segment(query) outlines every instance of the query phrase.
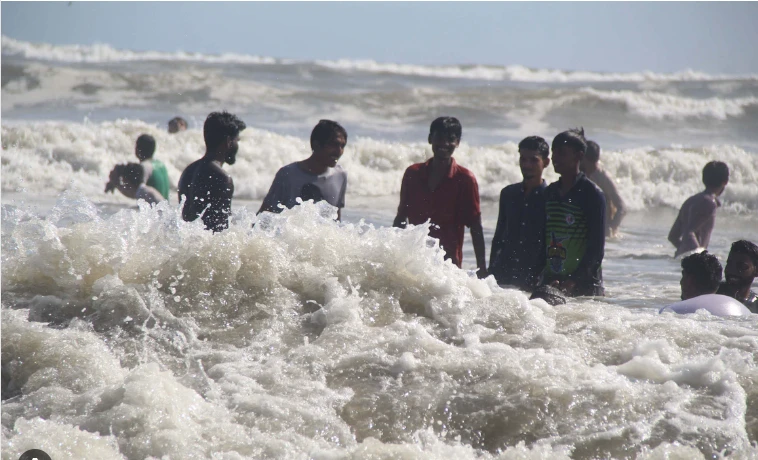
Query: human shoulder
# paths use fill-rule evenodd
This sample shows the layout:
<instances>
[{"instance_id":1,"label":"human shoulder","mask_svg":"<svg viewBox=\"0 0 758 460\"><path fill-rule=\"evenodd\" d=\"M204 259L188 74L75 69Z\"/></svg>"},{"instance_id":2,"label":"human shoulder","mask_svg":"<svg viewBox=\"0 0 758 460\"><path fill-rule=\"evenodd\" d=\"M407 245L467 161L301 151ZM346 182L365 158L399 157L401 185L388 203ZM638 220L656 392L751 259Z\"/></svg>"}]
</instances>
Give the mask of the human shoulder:
<instances>
[{"instance_id":1,"label":"human shoulder","mask_svg":"<svg viewBox=\"0 0 758 460\"><path fill-rule=\"evenodd\" d=\"M517 195L521 193L522 189L522 183L516 183L505 186L501 191L501 197L508 197Z\"/></svg>"},{"instance_id":2,"label":"human shoulder","mask_svg":"<svg viewBox=\"0 0 758 460\"><path fill-rule=\"evenodd\" d=\"M461 178L467 181L471 181L476 182L476 178L473 172L467 168L456 163L456 168L455 177Z\"/></svg>"}]
</instances>

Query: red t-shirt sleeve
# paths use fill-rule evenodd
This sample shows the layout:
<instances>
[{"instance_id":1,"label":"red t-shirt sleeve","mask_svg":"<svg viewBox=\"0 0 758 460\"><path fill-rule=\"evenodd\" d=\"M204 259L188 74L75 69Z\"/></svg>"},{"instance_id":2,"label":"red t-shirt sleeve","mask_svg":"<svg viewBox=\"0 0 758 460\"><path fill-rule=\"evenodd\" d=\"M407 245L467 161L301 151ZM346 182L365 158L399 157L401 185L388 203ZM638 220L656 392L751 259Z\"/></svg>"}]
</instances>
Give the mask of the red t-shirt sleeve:
<instances>
[{"instance_id":1,"label":"red t-shirt sleeve","mask_svg":"<svg viewBox=\"0 0 758 460\"><path fill-rule=\"evenodd\" d=\"M459 206L458 213L461 223L469 227L478 221L481 215L480 204L480 197L478 188L478 184L474 175L469 173L465 178L460 189L460 198L458 201Z\"/></svg>"}]
</instances>

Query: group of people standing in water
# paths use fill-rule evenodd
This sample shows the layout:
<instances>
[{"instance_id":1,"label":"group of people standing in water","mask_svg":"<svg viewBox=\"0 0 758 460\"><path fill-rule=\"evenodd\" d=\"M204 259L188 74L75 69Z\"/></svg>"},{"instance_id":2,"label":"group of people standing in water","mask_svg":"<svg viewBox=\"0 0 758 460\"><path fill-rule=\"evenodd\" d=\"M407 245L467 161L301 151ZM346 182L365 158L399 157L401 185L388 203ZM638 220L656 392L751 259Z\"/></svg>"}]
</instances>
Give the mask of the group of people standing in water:
<instances>
[{"instance_id":1,"label":"group of people standing in water","mask_svg":"<svg viewBox=\"0 0 758 460\"><path fill-rule=\"evenodd\" d=\"M474 173L457 163L452 157L462 138L462 125L455 117L439 117L431 123L428 139L433 155L428 161L409 166L403 176L398 209L393 226L403 227L431 222L429 236L438 239L447 259L461 268L465 227L470 229L479 278L493 275L498 283L533 292L532 296L559 303L566 296L604 296L602 266L606 236L614 236L627 210L611 178L599 164L600 146L585 138L583 129L570 129L555 136L550 147L543 137L529 136L519 143L519 164L524 181L504 187L500 195L499 212L488 265L486 259L478 186ZM227 229L234 189L233 179L223 168L223 164L235 164L240 134L247 126L236 116L226 112L211 112L203 126L206 154L183 170L178 186L179 203L183 203L182 216L187 222L201 218L207 230L218 232ZM311 156L285 166L278 171L258 212L278 212L296 205L300 200L326 201L338 209L338 220L345 203L347 172L338 164L348 140L347 131L336 121L320 120L310 133ZM682 298L711 286L717 274L720 283L722 268L715 257L702 251L707 248L721 194L728 183L728 166L721 162L708 162L703 171L704 191L685 201L667 239L676 247L677 256L689 251L700 252L683 259ZM119 165L112 171L106 191L118 188L124 195L153 203L168 198L168 178L163 164L153 158L155 143L151 136L141 135L136 144L137 165ZM738 299L754 312L758 310L758 300L750 287L758 272L758 247L747 240L734 243L727 262L726 281L711 290ZM560 179L548 185L541 175L551 162ZM169 133L187 129L185 120L176 118L169 122ZM686 289L691 283L699 289Z\"/></svg>"}]
</instances>

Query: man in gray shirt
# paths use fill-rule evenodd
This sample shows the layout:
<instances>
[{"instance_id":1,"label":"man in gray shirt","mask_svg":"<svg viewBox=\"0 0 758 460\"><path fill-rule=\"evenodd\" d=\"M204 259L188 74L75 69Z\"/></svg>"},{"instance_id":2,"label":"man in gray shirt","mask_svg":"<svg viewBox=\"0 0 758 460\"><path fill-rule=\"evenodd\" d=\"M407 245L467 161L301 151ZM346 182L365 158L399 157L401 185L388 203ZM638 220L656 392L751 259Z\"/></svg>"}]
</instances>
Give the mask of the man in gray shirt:
<instances>
[{"instance_id":1,"label":"man in gray shirt","mask_svg":"<svg viewBox=\"0 0 758 460\"><path fill-rule=\"evenodd\" d=\"M324 200L338 208L338 220L341 220L341 210L345 205L345 197L347 182L347 173L337 163L342 155L347 141L347 132L339 123L329 120L320 120L311 133L310 143L312 150L311 156L307 159L289 164L279 169L265 198L258 212L268 211L278 213L283 210L277 205L281 204L288 208L296 206L298 197L304 201L311 200L315 202Z\"/></svg>"},{"instance_id":2,"label":"man in gray shirt","mask_svg":"<svg viewBox=\"0 0 758 460\"><path fill-rule=\"evenodd\" d=\"M674 257L699 248L707 249L715 222L715 216L716 210L721 204L717 197L722 194L728 182L729 174L728 166L724 162L712 161L705 165L702 174L703 183L707 187L704 191L688 198L682 206L668 236L668 240L677 248Z\"/></svg>"}]
</instances>

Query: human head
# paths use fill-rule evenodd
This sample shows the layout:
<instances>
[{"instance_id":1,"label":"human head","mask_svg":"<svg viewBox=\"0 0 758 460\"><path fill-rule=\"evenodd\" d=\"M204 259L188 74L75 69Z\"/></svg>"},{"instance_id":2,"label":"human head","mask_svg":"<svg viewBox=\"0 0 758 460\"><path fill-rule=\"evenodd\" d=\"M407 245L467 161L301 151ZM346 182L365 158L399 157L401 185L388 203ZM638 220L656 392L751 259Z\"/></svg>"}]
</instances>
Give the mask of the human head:
<instances>
[{"instance_id":1,"label":"human head","mask_svg":"<svg viewBox=\"0 0 758 460\"><path fill-rule=\"evenodd\" d=\"M756 277L758 277L758 247L756 244L746 240L741 240L732 243L724 272L725 281L728 285L737 286L750 286Z\"/></svg>"},{"instance_id":2,"label":"human head","mask_svg":"<svg viewBox=\"0 0 758 460\"><path fill-rule=\"evenodd\" d=\"M246 128L245 123L233 114L224 111L222 112L213 112L209 114L205 121L203 131L207 154L215 155L223 153L224 161L230 165L235 163L238 149L239 134Z\"/></svg>"},{"instance_id":3,"label":"human head","mask_svg":"<svg viewBox=\"0 0 758 460\"><path fill-rule=\"evenodd\" d=\"M175 133L186 130L188 126L187 121L181 117L177 116L168 121L168 133Z\"/></svg>"},{"instance_id":4,"label":"human head","mask_svg":"<svg viewBox=\"0 0 758 460\"><path fill-rule=\"evenodd\" d=\"M459 145L462 134L462 126L459 120L454 117L439 117L430 124L430 133L428 137L428 141L432 148L435 158L442 159L449 159L453 154L455 150Z\"/></svg>"},{"instance_id":5,"label":"human head","mask_svg":"<svg viewBox=\"0 0 758 460\"><path fill-rule=\"evenodd\" d=\"M137 158L141 161L152 158L154 154L156 146L156 142L154 138L147 134L143 134L138 137L135 146L135 154Z\"/></svg>"},{"instance_id":6,"label":"human head","mask_svg":"<svg viewBox=\"0 0 758 460\"><path fill-rule=\"evenodd\" d=\"M554 169L559 175L574 173L578 171L580 163L586 151L587 147L583 128L567 130L559 134L553 139L552 146L553 153L552 158Z\"/></svg>"},{"instance_id":7,"label":"human head","mask_svg":"<svg viewBox=\"0 0 758 460\"><path fill-rule=\"evenodd\" d=\"M518 145L519 151L519 165L524 179L527 180L534 178L541 178L543 170L550 164L549 153L549 146L543 138L538 136L530 136L523 139Z\"/></svg>"},{"instance_id":8,"label":"human head","mask_svg":"<svg viewBox=\"0 0 758 460\"><path fill-rule=\"evenodd\" d=\"M682 259L681 263L682 271L682 277L680 282L681 290L681 299L685 300L705 294L712 294L716 292L719 286L722 275L722 267L717 258L706 251L693 254Z\"/></svg>"},{"instance_id":9,"label":"human head","mask_svg":"<svg viewBox=\"0 0 758 460\"><path fill-rule=\"evenodd\" d=\"M338 122L330 120L322 119L317 124L311 132L310 143L312 151L312 156L322 167L335 167L344 152L348 137L346 130Z\"/></svg>"},{"instance_id":10,"label":"human head","mask_svg":"<svg viewBox=\"0 0 758 460\"><path fill-rule=\"evenodd\" d=\"M566 300L564 296L562 291L551 286L547 285L543 285L535 289L530 298L530 300L538 299L542 299L546 301L549 305L555 306L561 304L566 304Z\"/></svg>"},{"instance_id":11,"label":"human head","mask_svg":"<svg viewBox=\"0 0 758 460\"><path fill-rule=\"evenodd\" d=\"M600 147L595 141L591 140L586 140L586 149L585 154L580 164L580 168L583 172L587 172L588 170L592 170L597 168L597 163L599 162L600 152Z\"/></svg>"},{"instance_id":12,"label":"human head","mask_svg":"<svg viewBox=\"0 0 758 460\"><path fill-rule=\"evenodd\" d=\"M122 183L130 188L136 189L143 181L144 170L141 164L135 163L128 163L121 166L120 171L119 171Z\"/></svg>"},{"instance_id":13,"label":"human head","mask_svg":"<svg viewBox=\"0 0 758 460\"><path fill-rule=\"evenodd\" d=\"M707 189L712 190L716 195L720 195L722 193L728 182L729 176L729 171L728 167L725 163L718 161L711 161L704 166L702 173L702 180Z\"/></svg>"}]
</instances>

